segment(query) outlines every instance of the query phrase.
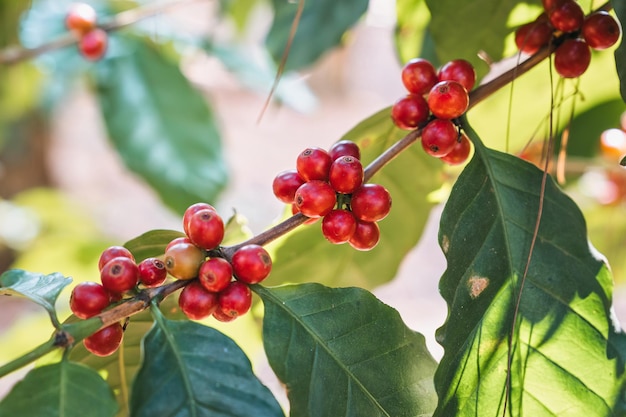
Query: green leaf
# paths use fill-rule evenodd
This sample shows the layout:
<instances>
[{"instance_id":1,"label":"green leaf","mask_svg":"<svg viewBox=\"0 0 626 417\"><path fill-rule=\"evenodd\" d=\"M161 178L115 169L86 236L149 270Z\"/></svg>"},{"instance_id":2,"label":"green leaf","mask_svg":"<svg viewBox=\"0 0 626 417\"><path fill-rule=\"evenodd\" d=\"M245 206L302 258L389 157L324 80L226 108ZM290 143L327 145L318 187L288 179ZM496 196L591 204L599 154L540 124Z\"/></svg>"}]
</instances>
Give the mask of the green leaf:
<instances>
[{"instance_id":1,"label":"green leaf","mask_svg":"<svg viewBox=\"0 0 626 417\"><path fill-rule=\"evenodd\" d=\"M133 255L138 263L147 258L153 257L157 257L164 254L165 249L169 242L176 238L186 236L182 232L171 230L151 230L125 243L124 245Z\"/></svg>"},{"instance_id":2,"label":"green leaf","mask_svg":"<svg viewBox=\"0 0 626 417\"><path fill-rule=\"evenodd\" d=\"M176 64L163 57L156 48L144 42L127 40L134 48L133 53L107 59L98 66L97 77L99 97L107 129L110 137L128 168L140 175L152 186L166 204L181 213L191 204L201 201L212 202L224 186L227 176L219 135L214 117L203 96L191 86Z\"/></svg>"},{"instance_id":3,"label":"green leaf","mask_svg":"<svg viewBox=\"0 0 626 417\"><path fill-rule=\"evenodd\" d=\"M371 288L389 281L394 277L401 262L418 241L423 231L430 212L434 204L430 194L441 187L443 180L442 173L443 163L425 154L417 142L402 153L373 177L371 182L382 184L390 191L393 202L390 214L379 223L381 234L380 243L370 252L360 252L347 245L332 245L322 235L320 222L300 227L269 246L273 253L274 265L267 285L313 281L332 286L355 286ZM367 164L408 133L395 127L390 117L390 109L386 108L362 122L342 138L357 142L361 148L362 162Z\"/></svg>"},{"instance_id":4,"label":"green leaf","mask_svg":"<svg viewBox=\"0 0 626 417\"><path fill-rule=\"evenodd\" d=\"M0 404L0 417L57 417L111 417L115 415L117 408L112 391L106 383L95 371L82 365L65 361L56 364L43 366L30 371L24 379L16 384L8 395Z\"/></svg>"},{"instance_id":5,"label":"green leaf","mask_svg":"<svg viewBox=\"0 0 626 417\"><path fill-rule=\"evenodd\" d=\"M424 0L396 0L396 11L397 19L395 31L395 38L397 51L401 62L405 63L411 59L421 56L423 42L426 35L426 28L430 20L430 13Z\"/></svg>"},{"instance_id":6,"label":"green leaf","mask_svg":"<svg viewBox=\"0 0 626 417\"><path fill-rule=\"evenodd\" d=\"M54 326L59 328L59 324L56 316L55 303L59 295L64 288L71 283L72 279L65 277L59 273L46 274L35 273L17 269L9 270L0 275L0 295L20 295L28 298L45 308L53 321Z\"/></svg>"},{"instance_id":7,"label":"green leaf","mask_svg":"<svg viewBox=\"0 0 626 417\"><path fill-rule=\"evenodd\" d=\"M351 28L367 10L368 0L320 0L312 1L300 0L294 1L272 0L275 16L271 27L266 39L266 46L275 61L279 63L287 44L292 26L300 1L306 2L286 61L285 70L296 70L307 66L315 62L321 55L339 44L345 32Z\"/></svg>"},{"instance_id":8,"label":"green leaf","mask_svg":"<svg viewBox=\"0 0 626 417\"><path fill-rule=\"evenodd\" d=\"M253 287L254 291L262 298L265 308L263 327L265 349L271 366L281 381L287 386L292 416L391 416L395 417L431 415L436 403L433 380L436 363L427 350L423 336L407 328L396 311L378 300L370 292L357 288L343 288L333 289L317 284L305 284L273 288Z\"/></svg>"},{"instance_id":9,"label":"green leaf","mask_svg":"<svg viewBox=\"0 0 626 417\"><path fill-rule=\"evenodd\" d=\"M429 30L432 35L440 62L447 62L453 59L463 58L471 62L476 69L477 75L482 76L488 71L487 65L479 58L478 53L482 51L486 52L493 61L498 61L503 57L505 37L513 30L507 23L510 13L518 4L518 0L504 0L500 1L486 0L477 0L462 2L454 0L425 0L432 15Z\"/></svg>"},{"instance_id":10,"label":"green leaf","mask_svg":"<svg viewBox=\"0 0 626 417\"><path fill-rule=\"evenodd\" d=\"M156 322L154 326L145 338L143 346L144 356L143 364L134 381L131 402L131 416L137 417L161 415L166 416L227 417L275 417L284 415L279 405L271 393L253 374L249 360L232 340L216 330L191 321L171 321L163 318L157 310L154 314Z\"/></svg>"},{"instance_id":11,"label":"green leaf","mask_svg":"<svg viewBox=\"0 0 626 417\"><path fill-rule=\"evenodd\" d=\"M435 378L439 401L435 416L504 415L509 336L512 330L517 301L528 259L538 214L543 172L521 159L485 148L471 129L466 129L476 147L475 156L456 183L442 215L439 240L448 264L440 282L440 291L449 306L448 319L437 335L445 351ZM507 416L609 416L618 402L624 379L624 359L626 350L617 348L624 336L616 333L611 317L612 279L604 263L590 247L584 218L575 203L548 177L546 182L540 226L522 292L512 340L510 391Z\"/></svg>"},{"instance_id":12,"label":"green leaf","mask_svg":"<svg viewBox=\"0 0 626 417\"><path fill-rule=\"evenodd\" d=\"M626 41L622 35L621 41L615 52L615 62L620 82L620 92L623 101L626 102ZM620 0L609 0L614 9L616 16L620 22L623 28L626 21L626 4Z\"/></svg>"}]
</instances>

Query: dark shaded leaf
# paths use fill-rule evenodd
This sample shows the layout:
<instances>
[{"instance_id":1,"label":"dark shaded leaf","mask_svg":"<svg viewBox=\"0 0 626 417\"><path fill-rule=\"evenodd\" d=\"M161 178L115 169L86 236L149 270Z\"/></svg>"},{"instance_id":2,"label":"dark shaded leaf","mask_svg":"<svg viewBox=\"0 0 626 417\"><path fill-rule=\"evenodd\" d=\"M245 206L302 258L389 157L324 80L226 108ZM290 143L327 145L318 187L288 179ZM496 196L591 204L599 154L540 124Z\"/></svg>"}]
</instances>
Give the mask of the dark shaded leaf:
<instances>
[{"instance_id":1,"label":"dark shaded leaf","mask_svg":"<svg viewBox=\"0 0 626 417\"><path fill-rule=\"evenodd\" d=\"M171 321L164 318L157 312L155 316L155 324L144 340L144 361L134 381L131 402L131 416L136 417L170 416L221 417L272 417L285 416L271 393L253 374L249 360L236 344L229 338L216 330L191 321Z\"/></svg>"},{"instance_id":2,"label":"dark shaded leaf","mask_svg":"<svg viewBox=\"0 0 626 417\"><path fill-rule=\"evenodd\" d=\"M626 40L622 37L620 44L615 51L615 62L620 82L620 91L623 102L626 102ZM615 13L623 28L626 21L626 4L620 0L609 0L614 9Z\"/></svg>"},{"instance_id":3,"label":"dark shaded leaf","mask_svg":"<svg viewBox=\"0 0 626 417\"><path fill-rule=\"evenodd\" d=\"M425 154L420 144L416 143L406 150L374 176L370 182L384 185L391 194L393 202L390 214L380 222L381 238L377 247L368 252L360 252L347 245L332 245L324 238L321 231L321 222L300 227L272 245L274 264L271 274L267 281L268 285L298 282L318 282L331 286L355 286L371 288L391 280L395 275L399 264L419 240L430 212L434 204L429 194L441 187L443 180L442 173L443 163ZM367 164L408 133L395 127L390 117L390 109L386 108L362 122L342 138L356 141L361 148L362 162ZM310 262L313 260L325 260L321 262Z\"/></svg>"},{"instance_id":4,"label":"dark shaded leaf","mask_svg":"<svg viewBox=\"0 0 626 417\"><path fill-rule=\"evenodd\" d=\"M505 402L508 348L517 298L526 266L539 208L543 172L518 158L485 148L473 132L469 130L476 147L475 156L456 183L442 216L439 241L449 264L440 282L440 290L449 307L449 318L437 334L445 352L435 377L439 403L435 416L502 415ZM616 332L611 316L612 279L605 265L588 243L585 221L575 203L547 177L540 227L520 302L512 344L510 394L506 400L511 416L610 416L620 400L620 391L624 381L624 351L617 348L624 336Z\"/></svg>"},{"instance_id":5,"label":"dark shaded leaf","mask_svg":"<svg viewBox=\"0 0 626 417\"><path fill-rule=\"evenodd\" d=\"M370 292L357 288L341 288L333 289L317 284L305 284L272 288L255 287L254 291L262 298L265 308L263 327L265 349L271 366L282 382L286 384L290 402L291 416L391 416L395 417L431 415L436 402L433 384L433 375L436 363L427 350L423 336L407 328L396 311L378 300Z\"/></svg>"},{"instance_id":6,"label":"dark shaded leaf","mask_svg":"<svg viewBox=\"0 0 626 417\"><path fill-rule=\"evenodd\" d=\"M299 1L305 1L304 9L293 41L284 70L293 70L305 67L316 61L321 55L339 44L345 32L355 24L366 10L368 5L368 0L321 0L311 1L299 0L295 1L271 0L275 13L274 20L266 39L266 46L276 62L280 61L288 41L292 25L296 15Z\"/></svg>"},{"instance_id":7,"label":"dark shaded leaf","mask_svg":"<svg viewBox=\"0 0 626 417\"><path fill-rule=\"evenodd\" d=\"M117 408L112 390L100 376L93 369L71 362L63 361L56 364L43 366L30 371L22 381L18 382L0 404L0 417L111 417L116 414Z\"/></svg>"},{"instance_id":8,"label":"dark shaded leaf","mask_svg":"<svg viewBox=\"0 0 626 417\"><path fill-rule=\"evenodd\" d=\"M192 87L175 63L171 62L145 42L126 40L129 44L134 45L133 53L119 56L103 61L97 71L98 92L106 126L110 137L128 168L140 175L159 195L167 205L181 213L191 204L201 201L212 202L224 186L227 178L226 167L223 159L219 133L212 113L204 97Z\"/></svg>"}]
</instances>

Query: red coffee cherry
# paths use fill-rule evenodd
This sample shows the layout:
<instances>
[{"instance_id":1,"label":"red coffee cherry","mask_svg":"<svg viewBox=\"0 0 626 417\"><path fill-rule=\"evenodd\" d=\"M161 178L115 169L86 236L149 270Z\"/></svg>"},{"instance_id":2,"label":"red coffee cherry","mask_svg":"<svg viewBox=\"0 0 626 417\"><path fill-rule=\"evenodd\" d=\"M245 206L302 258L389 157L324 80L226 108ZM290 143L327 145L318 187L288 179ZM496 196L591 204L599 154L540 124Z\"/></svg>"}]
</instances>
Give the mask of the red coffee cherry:
<instances>
[{"instance_id":1,"label":"red coffee cherry","mask_svg":"<svg viewBox=\"0 0 626 417\"><path fill-rule=\"evenodd\" d=\"M391 110L391 116L394 123L400 128L406 130L413 130L425 122L428 118L430 114L429 106L423 96L415 94L410 94L402 98L401 98L394 103Z\"/></svg>"},{"instance_id":2,"label":"red coffee cherry","mask_svg":"<svg viewBox=\"0 0 626 417\"><path fill-rule=\"evenodd\" d=\"M431 111L437 118L444 119L454 119L464 114L468 107L469 103L469 96L466 89L459 82L447 80L437 83L431 90L428 96L428 105Z\"/></svg>"},{"instance_id":3,"label":"red coffee cherry","mask_svg":"<svg viewBox=\"0 0 626 417\"><path fill-rule=\"evenodd\" d=\"M365 222L357 220L355 230L348 242L353 248L362 251L368 251L374 248L378 244L380 237L380 230L378 224L374 222Z\"/></svg>"},{"instance_id":4,"label":"red coffee cherry","mask_svg":"<svg viewBox=\"0 0 626 417\"><path fill-rule=\"evenodd\" d=\"M81 36L95 28L97 16L96 12L90 4L82 3L73 3L70 7L65 19L65 24L68 30L74 32L77 36Z\"/></svg>"},{"instance_id":5,"label":"red coffee cherry","mask_svg":"<svg viewBox=\"0 0 626 417\"><path fill-rule=\"evenodd\" d=\"M233 254L231 262L234 275L239 280L249 284L253 284L261 282L270 274L272 266L272 261L270 255L262 246L254 244L249 244L240 248Z\"/></svg>"},{"instance_id":6,"label":"red coffee cherry","mask_svg":"<svg viewBox=\"0 0 626 417\"><path fill-rule=\"evenodd\" d=\"M387 216L391 209L392 201L390 194L382 185L369 183L365 184L353 193L350 204L353 215L359 220L367 222L373 222L381 220Z\"/></svg>"},{"instance_id":7,"label":"red coffee cherry","mask_svg":"<svg viewBox=\"0 0 626 417\"><path fill-rule=\"evenodd\" d=\"M200 320L212 314L218 306L218 297L217 293L208 291L197 281L192 281L182 290L178 300L179 305L184 314L189 318L195 320Z\"/></svg>"},{"instance_id":8,"label":"red coffee cherry","mask_svg":"<svg viewBox=\"0 0 626 417\"><path fill-rule=\"evenodd\" d=\"M442 157L451 151L457 142L458 136L458 129L450 120L442 119L434 119L424 129L422 132L422 141L421 141L423 149L429 154L436 157Z\"/></svg>"},{"instance_id":9,"label":"red coffee cherry","mask_svg":"<svg viewBox=\"0 0 626 417\"><path fill-rule=\"evenodd\" d=\"M605 11L598 11L588 16L584 21L582 27L582 35L584 39L590 47L596 50L602 50L613 46L617 41L621 33L621 29L619 24L614 17Z\"/></svg>"},{"instance_id":10,"label":"red coffee cherry","mask_svg":"<svg viewBox=\"0 0 626 417\"><path fill-rule=\"evenodd\" d=\"M340 140L332 145L328 152L330 156L332 161L334 161L338 158L342 156L351 156L359 160L361 158L359 146L355 143L351 141L347 140Z\"/></svg>"},{"instance_id":11,"label":"red coffee cherry","mask_svg":"<svg viewBox=\"0 0 626 417\"><path fill-rule=\"evenodd\" d=\"M470 62L463 59L455 59L443 65L438 72L438 81L455 81L462 85L468 92L472 90L475 84L476 78L476 74L473 66Z\"/></svg>"},{"instance_id":12,"label":"red coffee cherry","mask_svg":"<svg viewBox=\"0 0 626 417\"><path fill-rule=\"evenodd\" d=\"M339 193L350 194L360 187L362 185L364 177L364 170L360 161L351 156L344 156L335 160L331 165L329 173L329 183L334 190Z\"/></svg>"},{"instance_id":13,"label":"red coffee cherry","mask_svg":"<svg viewBox=\"0 0 626 417\"><path fill-rule=\"evenodd\" d=\"M548 44L552 38L554 29L550 24L545 14L543 14L534 21L523 25L516 30L515 35L515 42L518 49L523 52L529 54L534 54L542 47Z\"/></svg>"},{"instance_id":14,"label":"red coffee cherry","mask_svg":"<svg viewBox=\"0 0 626 417\"><path fill-rule=\"evenodd\" d=\"M357 222L354 216L350 211L342 209L336 209L338 210L333 210L322 219L322 232L325 238L330 242L334 244L339 244L346 243L353 235L356 229Z\"/></svg>"},{"instance_id":15,"label":"red coffee cherry","mask_svg":"<svg viewBox=\"0 0 626 417\"><path fill-rule=\"evenodd\" d=\"M423 95L429 92L432 87L438 82L437 74L435 68L428 60L420 58L416 58L407 62L402 69L401 75L403 84L409 92L418 95Z\"/></svg>"},{"instance_id":16,"label":"red coffee cherry","mask_svg":"<svg viewBox=\"0 0 626 417\"><path fill-rule=\"evenodd\" d=\"M250 309L252 301L252 294L247 284L240 281L232 281L226 289L219 293L218 298L219 306L213 314L215 318L224 317L236 318L246 313Z\"/></svg>"},{"instance_id":17,"label":"red coffee cherry","mask_svg":"<svg viewBox=\"0 0 626 417\"><path fill-rule=\"evenodd\" d=\"M109 294L102 285L95 282L82 282L75 286L70 297L70 309L76 316L82 319L86 319L94 316L102 312L110 303Z\"/></svg>"},{"instance_id":18,"label":"red coffee cherry","mask_svg":"<svg viewBox=\"0 0 626 417\"><path fill-rule=\"evenodd\" d=\"M334 190L328 182L316 180L314 180L301 185L296 192L294 202L300 212L306 216L312 218L317 218L325 216L332 210L336 203L336 195Z\"/></svg>"},{"instance_id":19,"label":"red coffee cherry","mask_svg":"<svg viewBox=\"0 0 626 417\"><path fill-rule=\"evenodd\" d=\"M567 33L576 31L580 29L583 23L585 15L580 5L575 0L563 0L549 11L548 15L550 22L554 28L563 32Z\"/></svg>"},{"instance_id":20,"label":"red coffee cherry","mask_svg":"<svg viewBox=\"0 0 626 417\"><path fill-rule=\"evenodd\" d=\"M176 278L185 280L196 278L201 265L205 259L205 252L200 248L192 244L186 243L179 243L174 245L173 245L165 252L164 261L166 268L169 274Z\"/></svg>"},{"instance_id":21,"label":"red coffee cherry","mask_svg":"<svg viewBox=\"0 0 626 417\"><path fill-rule=\"evenodd\" d=\"M316 222L321 218L319 217L315 217L317 218L309 218L302 224L307 225L308 225L312 224ZM292 203L291 208L292 215L294 215L300 212L296 204L294 203Z\"/></svg>"},{"instance_id":22,"label":"red coffee cherry","mask_svg":"<svg viewBox=\"0 0 626 417\"><path fill-rule=\"evenodd\" d=\"M131 290L137 285L139 275L137 266L134 261L126 257L116 257L107 262L102 269L100 275L103 287L113 293L120 294Z\"/></svg>"},{"instance_id":23,"label":"red coffee cherry","mask_svg":"<svg viewBox=\"0 0 626 417\"><path fill-rule=\"evenodd\" d=\"M328 174L332 161L328 152L318 147L311 147L313 148L308 148L299 154L297 158L296 165L297 171L305 181L319 180L326 181L328 178Z\"/></svg>"},{"instance_id":24,"label":"red coffee cherry","mask_svg":"<svg viewBox=\"0 0 626 417\"><path fill-rule=\"evenodd\" d=\"M83 344L88 351L97 356L104 357L113 354L119 347L123 338L123 326L118 322L106 327L91 335L83 339Z\"/></svg>"},{"instance_id":25,"label":"red coffee cherry","mask_svg":"<svg viewBox=\"0 0 626 417\"><path fill-rule=\"evenodd\" d=\"M78 43L78 47L79 51L83 57L89 60L94 61L101 59L104 55L106 51L108 43L108 36L107 32L98 28L96 28L84 34L80 39Z\"/></svg>"},{"instance_id":26,"label":"red coffee cherry","mask_svg":"<svg viewBox=\"0 0 626 417\"><path fill-rule=\"evenodd\" d=\"M199 202L201 203L196 203L188 207L185 212L183 216L183 229L186 235L188 235L188 229L190 220L193 215L199 211L207 209L217 212L215 208L211 205L207 203Z\"/></svg>"},{"instance_id":27,"label":"red coffee cherry","mask_svg":"<svg viewBox=\"0 0 626 417\"><path fill-rule=\"evenodd\" d=\"M224 236L225 230L223 220L216 211L208 209L204 209L193 214L189 219L187 224L188 236L191 241L197 246L207 250L211 250L219 246Z\"/></svg>"},{"instance_id":28,"label":"red coffee cherry","mask_svg":"<svg viewBox=\"0 0 626 417\"><path fill-rule=\"evenodd\" d=\"M193 242L186 236L184 237L179 237L174 239L169 242L165 249L165 253L171 247L179 243L193 244Z\"/></svg>"},{"instance_id":29,"label":"red coffee cherry","mask_svg":"<svg viewBox=\"0 0 626 417\"><path fill-rule=\"evenodd\" d=\"M589 47L585 41L581 39L568 39L556 49L554 56L554 64L556 72L564 78L576 78L583 74L587 69L591 60L591 52Z\"/></svg>"},{"instance_id":30,"label":"red coffee cherry","mask_svg":"<svg viewBox=\"0 0 626 417\"><path fill-rule=\"evenodd\" d=\"M298 173L296 170L286 170L277 174L273 181L272 187L274 195L281 201L287 204L293 203L296 191L305 181Z\"/></svg>"},{"instance_id":31,"label":"red coffee cherry","mask_svg":"<svg viewBox=\"0 0 626 417\"><path fill-rule=\"evenodd\" d=\"M215 292L219 292L226 288L231 281L233 276L233 270L231 264L226 260L222 258L210 258L201 265L198 275L199 283L208 291Z\"/></svg>"},{"instance_id":32,"label":"red coffee cherry","mask_svg":"<svg viewBox=\"0 0 626 417\"><path fill-rule=\"evenodd\" d=\"M143 260L138 265L139 282L147 287L155 287L160 285L167 279L167 271L164 264L161 260L152 257Z\"/></svg>"},{"instance_id":33,"label":"red coffee cherry","mask_svg":"<svg viewBox=\"0 0 626 417\"><path fill-rule=\"evenodd\" d=\"M135 260L133 254L129 250L122 246L111 246L102 252L98 262L98 269L101 271L105 264L112 259L118 257L126 257L130 259L134 262Z\"/></svg>"},{"instance_id":34,"label":"red coffee cherry","mask_svg":"<svg viewBox=\"0 0 626 417\"><path fill-rule=\"evenodd\" d=\"M450 151L445 155L439 158L444 162L450 165L458 165L464 163L468 159L471 149L471 144L469 138L462 132L460 139L456 142L451 151Z\"/></svg>"}]
</instances>

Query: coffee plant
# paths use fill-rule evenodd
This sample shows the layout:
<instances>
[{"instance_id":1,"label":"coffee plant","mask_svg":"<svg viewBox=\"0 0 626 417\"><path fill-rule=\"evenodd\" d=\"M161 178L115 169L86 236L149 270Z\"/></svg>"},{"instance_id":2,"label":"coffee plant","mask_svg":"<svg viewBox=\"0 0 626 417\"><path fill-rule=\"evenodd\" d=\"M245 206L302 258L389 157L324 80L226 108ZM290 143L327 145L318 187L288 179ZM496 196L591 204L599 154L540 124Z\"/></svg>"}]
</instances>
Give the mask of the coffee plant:
<instances>
[{"instance_id":1,"label":"coffee plant","mask_svg":"<svg viewBox=\"0 0 626 417\"><path fill-rule=\"evenodd\" d=\"M23 296L44 309L51 320L50 339L0 365L0 378L31 366L0 402L0 416L214 416L295 417L626 416L626 338L613 312L613 282L624 272L626 227L604 223L617 234L615 245L607 247L614 269L593 245L595 237L585 210L592 198L624 219L626 199L626 91L626 44L620 41L626 6L623 1L525 0L396 0L395 44L401 69L396 76L407 92L394 103L365 118L327 149L313 143L293 158L293 166L278 167L274 181L266 187L286 207L281 221L256 235L245 233L238 214L220 213L215 204L228 180L220 133L210 105L179 68L185 49L215 57L236 76L255 71L266 88L277 75L270 98L294 106L289 90L280 89L281 79L305 70L342 42L367 11L368 0L271 1L213 0L220 18L243 28L260 4L274 13L264 44L268 65L256 68L236 46L220 38L189 35L162 25L156 37L144 19L192 1L162 3L94 0L77 4L66 0L0 1L3 24L0 55L0 127L9 130L12 105L23 106L9 82L27 71L39 71L42 107L53 107L75 79L86 74L97 98L110 141L127 168L142 178L180 219L178 230L151 230L131 240L108 245L90 267L101 279L75 282L62 273L9 268L0 275L0 296ZM444 355L437 361L429 351L423 335L406 325L396 310L369 291L393 279L401 263L420 238L436 197L446 194L437 240L448 264L438 283L449 314L435 335ZM255 374L245 347L219 330L245 318L261 330L264 352L283 390L270 390ZM589 183L589 172L595 175L590 198L570 185ZM493 117L505 106L509 116ZM522 93L523 106L512 99Z\"/></svg>"}]
</instances>

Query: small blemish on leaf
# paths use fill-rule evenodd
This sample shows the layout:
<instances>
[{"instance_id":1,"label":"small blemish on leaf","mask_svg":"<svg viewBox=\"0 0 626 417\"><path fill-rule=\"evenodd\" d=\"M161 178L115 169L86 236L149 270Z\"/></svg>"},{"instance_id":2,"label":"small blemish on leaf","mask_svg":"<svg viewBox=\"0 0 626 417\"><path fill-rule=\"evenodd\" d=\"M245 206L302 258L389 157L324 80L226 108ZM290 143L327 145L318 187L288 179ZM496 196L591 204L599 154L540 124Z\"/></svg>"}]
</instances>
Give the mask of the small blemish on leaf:
<instances>
[{"instance_id":1,"label":"small blemish on leaf","mask_svg":"<svg viewBox=\"0 0 626 417\"><path fill-rule=\"evenodd\" d=\"M469 294L472 299L476 299L489 285L489 278L474 275L469 278L467 282L467 286L469 291Z\"/></svg>"},{"instance_id":2,"label":"small blemish on leaf","mask_svg":"<svg viewBox=\"0 0 626 417\"><path fill-rule=\"evenodd\" d=\"M450 243L449 239L447 235L443 235L442 237L441 246L444 253L446 255L449 249Z\"/></svg>"}]
</instances>

